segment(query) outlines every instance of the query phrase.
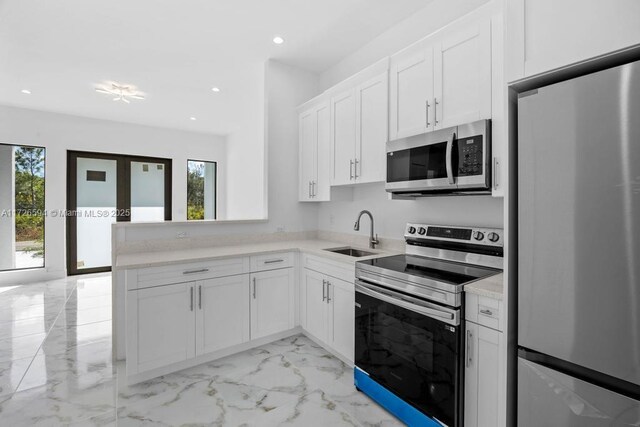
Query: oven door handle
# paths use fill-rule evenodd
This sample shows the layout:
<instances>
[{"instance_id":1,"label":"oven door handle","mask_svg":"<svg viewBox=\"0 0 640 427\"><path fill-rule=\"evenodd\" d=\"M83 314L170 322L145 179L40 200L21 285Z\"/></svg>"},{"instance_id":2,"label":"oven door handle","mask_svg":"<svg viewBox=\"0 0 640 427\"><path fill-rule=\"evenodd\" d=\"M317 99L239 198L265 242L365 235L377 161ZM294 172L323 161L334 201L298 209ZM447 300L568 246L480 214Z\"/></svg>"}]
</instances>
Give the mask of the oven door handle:
<instances>
[{"instance_id":1,"label":"oven door handle","mask_svg":"<svg viewBox=\"0 0 640 427\"><path fill-rule=\"evenodd\" d=\"M446 151L446 170L449 184L454 185L455 183L453 172L452 157L453 145L456 135L453 131L447 142Z\"/></svg>"},{"instance_id":2,"label":"oven door handle","mask_svg":"<svg viewBox=\"0 0 640 427\"><path fill-rule=\"evenodd\" d=\"M443 319L452 323L454 322L454 314L449 312L428 307L409 302L372 289L360 280L357 280L355 287L356 291L357 291L375 298L389 303L415 312L429 317L433 317Z\"/></svg>"}]
</instances>

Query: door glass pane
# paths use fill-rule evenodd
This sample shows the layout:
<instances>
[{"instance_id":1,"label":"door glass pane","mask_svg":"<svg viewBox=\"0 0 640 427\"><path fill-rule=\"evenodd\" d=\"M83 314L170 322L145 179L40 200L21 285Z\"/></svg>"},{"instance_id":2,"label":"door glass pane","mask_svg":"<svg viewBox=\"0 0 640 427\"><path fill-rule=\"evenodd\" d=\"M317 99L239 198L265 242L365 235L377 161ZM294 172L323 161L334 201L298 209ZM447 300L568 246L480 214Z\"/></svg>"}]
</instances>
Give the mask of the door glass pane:
<instances>
[{"instance_id":1,"label":"door glass pane","mask_svg":"<svg viewBox=\"0 0 640 427\"><path fill-rule=\"evenodd\" d=\"M40 268L44 266L44 231L45 149L40 147L13 146L0 144L0 270L5 270L31 268Z\"/></svg>"},{"instance_id":2,"label":"door glass pane","mask_svg":"<svg viewBox=\"0 0 640 427\"><path fill-rule=\"evenodd\" d=\"M162 163L155 163L131 161L131 222L154 221L165 221L165 165Z\"/></svg>"},{"instance_id":3,"label":"door glass pane","mask_svg":"<svg viewBox=\"0 0 640 427\"><path fill-rule=\"evenodd\" d=\"M216 219L216 170L217 166L216 162L194 161L189 159L188 164L187 189L187 220Z\"/></svg>"},{"instance_id":4,"label":"door glass pane","mask_svg":"<svg viewBox=\"0 0 640 427\"><path fill-rule=\"evenodd\" d=\"M110 160L78 157L76 181L77 187L77 227L76 231L77 239L77 269L82 269L111 266L111 224L116 221L117 179L117 160Z\"/></svg>"}]
</instances>

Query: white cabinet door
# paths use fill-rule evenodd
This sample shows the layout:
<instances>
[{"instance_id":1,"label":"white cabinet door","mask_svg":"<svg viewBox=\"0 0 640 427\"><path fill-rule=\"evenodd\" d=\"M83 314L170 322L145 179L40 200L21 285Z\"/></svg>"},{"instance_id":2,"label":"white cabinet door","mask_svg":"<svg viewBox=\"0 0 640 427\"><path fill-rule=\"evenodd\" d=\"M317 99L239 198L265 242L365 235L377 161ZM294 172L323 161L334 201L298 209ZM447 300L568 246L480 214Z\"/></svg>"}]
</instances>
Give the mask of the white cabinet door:
<instances>
[{"instance_id":1,"label":"white cabinet door","mask_svg":"<svg viewBox=\"0 0 640 427\"><path fill-rule=\"evenodd\" d=\"M127 374L139 373L189 359L195 356L195 287L193 282L161 286L134 291L128 291L127 312L128 323L127 328Z\"/></svg>"},{"instance_id":2,"label":"white cabinet door","mask_svg":"<svg viewBox=\"0 0 640 427\"><path fill-rule=\"evenodd\" d=\"M354 361L355 310L355 289L354 284L330 277L328 277L327 293L329 300L329 317L330 339L331 346L350 361Z\"/></svg>"},{"instance_id":3,"label":"white cabinet door","mask_svg":"<svg viewBox=\"0 0 640 427\"><path fill-rule=\"evenodd\" d=\"M354 174L357 182L361 183L385 181L386 177L386 143L388 139L388 72L386 72L356 87L356 152L354 170Z\"/></svg>"},{"instance_id":4,"label":"white cabinet door","mask_svg":"<svg viewBox=\"0 0 640 427\"><path fill-rule=\"evenodd\" d=\"M493 427L499 425L499 369L501 332L470 322L466 322L466 351L465 390L465 427Z\"/></svg>"},{"instance_id":5,"label":"white cabinet door","mask_svg":"<svg viewBox=\"0 0 640 427\"><path fill-rule=\"evenodd\" d=\"M312 185L312 196L313 201L330 201L331 170L330 137L331 133L330 114L330 107L328 101L317 107L315 111L316 123L316 140L317 150L316 173Z\"/></svg>"},{"instance_id":6,"label":"white cabinet door","mask_svg":"<svg viewBox=\"0 0 640 427\"><path fill-rule=\"evenodd\" d=\"M196 319L196 355L202 355L249 341L250 323L249 274L233 276L200 281L196 283L197 296Z\"/></svg>"},{"instance_id":7,"label":"white cabinet door","mask_svg":"<svg viewBox=\"0 0 640 427\"><path fill-rule=\"evenodd\" d=\"M287 330L293 328L294 324L294 268L286 268L278 270L267 271L251 274L251 339L255 339Z\"/></svg>"},{"instance_id":8,"label":"white cabinet door","mask_svg":"<svg viewBox=\"0 0 640 427\"><path fill-rule=\"evenodd\" d=\"M316 120L315 109L311 109L300 114L299 119L299 142L300 146L299 165L299 201L310 201L312 198L312 181L316 178L317 156L316 131Z\"/></svg>"},{"instance_id":9,"label":"white cabinet door","mask_svg":"<svg viewBox=\"0 0 640 427\"><path fill-rule=\"evenodd\" d=\"M351 89L341 94L331 98L331 148L333 168L332 184L336 185L349 184L354 182L354 170L356 138L356 113L355 90Z\"/></svg>"},{"instance_id":10,"label":"white cabinet door","mask_svg":"<svg viewBox=\"0 0 640 427\"><path fill-rule=\"evenodd\" d=\"M434 85L433 76L433 48L419 46L414 49L404 51L391 58L390 81L389 124L389 140L393 140L423 133L433 129L432 111L434 106L432 105Z\"/></svg>"},{"instance_id":11,"label":"white cabinet door","mask_svg":"<svg viewBox=\"0 0 640 427\"><path fill-rule=\"evenodd\" d=\"M305 304L306 328L307 331L320 340L327 342L328 340L326 290L326 281L325 276L312 270L304 269L303 277L303 281L305 301L302 302Z\"/></svg>"},{"instance_id":12,"label":"white cabinet door","mask_svg":"<svg viewBox=\"0 0 640 427\"><path fill-rule=\"evenodd\" d=\"M437 45L434 52L434 77L435 81L434 122L436 129L445 128L478 120L491 118L491 29L489 20L485 20L473 25L469 25L450 33L445 34Z\"/></svg>"}]
</instances>

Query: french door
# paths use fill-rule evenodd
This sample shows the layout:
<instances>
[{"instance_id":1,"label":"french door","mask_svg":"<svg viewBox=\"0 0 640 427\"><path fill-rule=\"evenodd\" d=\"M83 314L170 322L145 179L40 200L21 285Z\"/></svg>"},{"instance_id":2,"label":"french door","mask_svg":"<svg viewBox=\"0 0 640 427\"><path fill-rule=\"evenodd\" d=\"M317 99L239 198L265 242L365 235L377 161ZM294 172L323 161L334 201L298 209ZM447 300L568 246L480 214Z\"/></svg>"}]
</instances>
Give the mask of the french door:
<instances>
[{"instance_id":1,"label":"french door","mask_svg":"<svg viewBox=\"0 0 640 427\"><path fill-rule=\"evenodd\" d=\"M172 164L170 159L87 152L68 151L67 163L67 270L69 275L111 271L111 227L114 222L135 222L171 220L171 202Z\"/></svg>"}]
</instances>

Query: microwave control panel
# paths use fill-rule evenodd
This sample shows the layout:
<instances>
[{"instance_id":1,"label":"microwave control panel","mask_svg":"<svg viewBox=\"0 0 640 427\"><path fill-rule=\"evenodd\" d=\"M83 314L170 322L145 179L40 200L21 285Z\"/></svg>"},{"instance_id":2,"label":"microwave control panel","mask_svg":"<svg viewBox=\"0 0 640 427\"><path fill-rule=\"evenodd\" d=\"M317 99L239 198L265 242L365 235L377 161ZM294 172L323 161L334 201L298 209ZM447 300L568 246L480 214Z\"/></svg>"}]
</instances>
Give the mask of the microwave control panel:
<instances>
[{"instance_id":1,"label":"microwave control panel","mask_svg":"<svg viewBox=\"0 0 640 427\"><path fill-rule=\"evenodd\" d=\"M469 176L482 175L483 173L484 154L483 149L483 135L475 135L477 136L459 138L457 141L458 165L457 176Z\"/></svg>"}]
</instances>

